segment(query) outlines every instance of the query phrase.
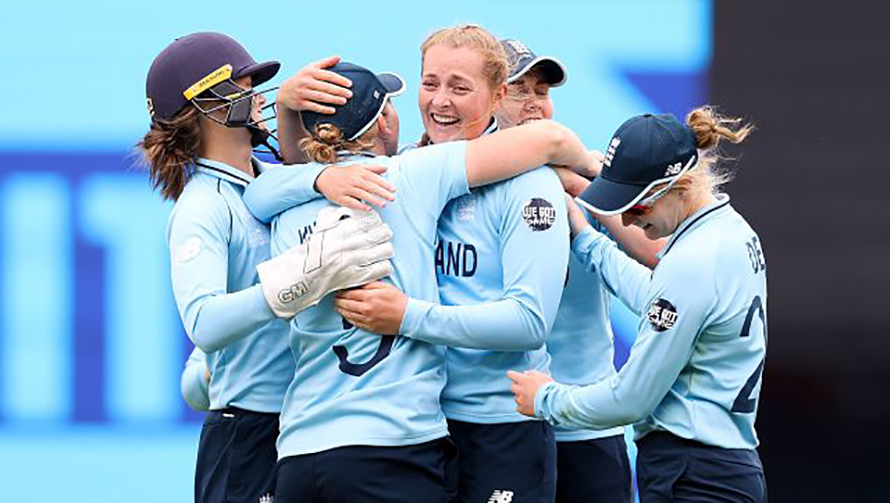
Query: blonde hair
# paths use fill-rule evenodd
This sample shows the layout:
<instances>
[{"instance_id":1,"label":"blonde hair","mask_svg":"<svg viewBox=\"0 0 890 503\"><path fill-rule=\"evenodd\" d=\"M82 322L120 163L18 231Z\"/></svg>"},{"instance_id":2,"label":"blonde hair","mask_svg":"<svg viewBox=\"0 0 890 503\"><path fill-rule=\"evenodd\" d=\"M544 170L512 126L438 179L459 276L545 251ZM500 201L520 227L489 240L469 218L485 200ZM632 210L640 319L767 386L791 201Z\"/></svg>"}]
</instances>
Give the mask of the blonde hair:
<instances>
[{"instance_id":1,"label":"blonde hair","mask_svg":"<svg viewBox=\"0 0 890 503\"><path fill-rule=\"evenodd\" d=\"M460 24L455 26L441 29L428 36L421 46L422 66L428 50L433 46L442 45L452 48L469 48L482 56L482 73L492 90L497 90L499 86L506 84L510 66L506 52L496 37L482 26L474 24ZM424 145L429 143L429 136L425 132L419 144Z\"/></svg>"},{"instance_id":2,"label":"blonde hair","mask_svg":"<svg viewBox=\"0 0 890 503\"><path fill-rule=\"evenodd\" d=\"M452 48L469 48L480 54L483 59L483 73L492 89L496 89L500 85L506 83L510 66L505 50L496 37L483 27L473 24L460 24L452 27L441 29L428 36L421 46L422 63L428 49L437 45L445 45Z\"/></svg>"},{"instance_id":3,"label":"blonde hair","mask_svg":"<svg viewBox=\"0 0 890 503\"><path fill-rule=\"evenodd\" d=\"M720 153L718 148L720 141L725 140L735 144L741 143L754 130L754 126L750 124L742 124L742 119L723 115L718 112L715 107L707 105L695 109L689 112L686 117L686 123L695 135L699 156L698 163L677 181L675 188L682 191L706 190L711 193L719 193L721 187L732 179L732 172L718 168L718 162L725 159Z\"/></svg>"},{"instance_id":4,"label":"blonde hair","mask_svg":"<svg viewBox=\"0 0 890 503\"><path fill-rule=\"evenodd\" d=\"M159 189L163 199L177 200L192 175L201 144L201 139L198 115L199 111L193 107L189 106L179 112L170 119L165 120L157 119L153 121L151 127L142 140L137 143L136 148L141 155L141 164L147 166L153 189Z\"/></svg>"},{"instance_id":5,"label":"blonde hair","mask_svg":"<svg viewBox=\"0 0 890 503\"><path fill-rule=\"evenodd\" d=\"M335 125L328 123L316 124L309 136L300 141L300 147L312 161L322 164L333 164L339 160L343 151L354 154L373 150L379 129L376 123L360 137L351 141L345 139L341 130Z\"/></svg>"}]
</instances>

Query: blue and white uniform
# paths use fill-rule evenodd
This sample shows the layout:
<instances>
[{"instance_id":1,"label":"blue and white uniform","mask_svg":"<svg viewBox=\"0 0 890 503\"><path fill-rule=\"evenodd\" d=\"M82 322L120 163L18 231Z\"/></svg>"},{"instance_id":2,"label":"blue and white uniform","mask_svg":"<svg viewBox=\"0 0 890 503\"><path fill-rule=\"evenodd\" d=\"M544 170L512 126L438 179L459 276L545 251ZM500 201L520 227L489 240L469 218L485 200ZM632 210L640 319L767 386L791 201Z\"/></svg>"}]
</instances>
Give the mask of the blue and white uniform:
<instances>
[{"instance_id":1,"label":"blue and white uniform","mask_svg":"<svg viewBox=\"0 0 890 503\"><path fill-rule=\"evenodd\" d=\"M614 339L610 319L611 297L597 272L588 270L573 253L569 260L568 276L553 328L547 340L547 349L551 357L551 376L558 382L577 385L589 384L613 377L616 373L614 365ZM557 442L583 441L624 434L622 426L598 430L557 424L554 429ZM590 216L588 220L593 229L612 239L605 227Z\"/></svg>"},{"instance_id":2,"label":"blue and white uniform","mask_svg":"<svg viewBox=\"0 0 890 503\"><path fill-rule=\"evenodd\" d=\"M551 375L557 382L579 385L589 384L613 377L616 373L614 365L614 338L610 321L611 296L597 272L587 270L574 254L569 259L568 276L553 329L547 339L547 349L551 357ZM612 503L631 501L631 473L623 426L598 430L556 424L554 428L557 445L557 487L556 502L593 501ZM594 229L612 239L603 225L588 213L588 221Z\"/></svg>"},{"instance_id":3,"label":"blue and white uniform","mask_svg":"<svg viewBox=\"0 0 890 503\"><path fill-rule=\"evenodd\" d=\"M195 163L195 171L175 204L169 220L167 238L170 250L173 290L186 332L195 345L207 355L206 364L212 375L209 385L209 412L202 428L196 470L195 502L229 501L271 494L275 486L277 421L286 388L293 376L294 366L287 343L288 325L272 313L258 283L257 264L270 258L270 232L268 226L256 220L247 210L241 198L243 191L254 178L233 167L220 162L199 158ZM253 159L254 170L263 170L263 164ZM239 480L231 485L227 480Z\"/></svg>"},{"instance_id":4,"label":"blue and white uniform","mask_svg":"<svg viewBox=\"0 0 890 503\"><path fill-rule=\"evenodd\" d=\"M549 371L550 360L544 342L554 322L566 274L569 232L562 186L553 170L538 169L499 183L475 189L469 194L449 203L439 221L439 242L436 253L436 271L439 284L439 295L443 306L462 306L443 316L428 315L425 324L413 328L416 313L408 312L403 326L411 326L413 331L439 335L435 340L452 345L448 350L448 383L442 395L442 405L448 418L473 423L509 423L529 420L516 411L506 372L510 370L532 370ZM510 351L466 349L470 347L497 347L512 346ZM473 318L465 321L459 313L468 318L475 315L467 306L485 304Z\"/></svg>"},{"instance_id":5,"label":"blue and white uniform","mask_svg":"<svg viewBox=\"0 0 890 503\"><path fill-rule=\"evenodd\" d=\"M287 339L288 325L274 315L268 306L258 281L256 265L270 258L270 233L268 227L255 219L244 205L241 195L253 178L236 168L208 159L197 159L195 172L175 204L169 220L167 238L171 254L171 269L174 294L187 334L197 347L209 355L208 364L212 377L209 387L210 406L213 410L234 407L257 412L279 413L286 388L293 375L293 362L288 352ZM255 166L262 169L262 163L254 161Z\"/></svg>"},{"instance_id":6,"label":"blue and white uniform","mask_svg":"<svg viewBox=\"0 0 890 503\"><path fill-rule=\"evenodd\" d=\"M281 432L278 442L279 458L315 453L345 446L408 446L446 437L447 425L438 399L445 384L444 347L400 336L382 336L351 327L333 308L333 295L328 295L318 304L299 313L291 323L290 345L297 362L296 377L288 389L281 418ZM437 302L434 257L437 219L448 201L468 192L465 161L466 142L457 142L409 152L397 157L345 158L344 163L365 161L388 166L386 178L398 188L398 199L380 210L381 218L393 228L394 274L388 279L410 297L430 302ZM273 254L299 244L310 235L318 211L333 204L323 199L316 199L281 213L273 222ZM294 178L291 171L314 168L310 163L308 168L280 168L268 172L251 185L245 198L248 203L271 200L267 195L295 182L303 188L312 176L309 170Z\"/></svg>"},{"instance_id":7,"label":"blue and white uniform","mask_svg":"<svg viewBox=\"0 0 890 503\"><path fill-rule=\"evenodd\" d=\"M765 262L758 236L729 204L728 196L719 196L716 202L696 212L680 224L661 253L659 266L651 273L618 250L611 241L589 228L577 236L572 244L574 252L588 268L598 271L605 281L633 310L645 312L628 362L616 376L593 385L580 387L552 382L541 387L535 397L535 414L556 424L593 428L607 428L633 422L637 440L655 432L669 432L673 436L724 449L754 449L758 444L754 423L766 348L766 291Z\"/></svg>"},{"instance_id":8,"label":"blue and white uniform","mask_svg":"<svg viewBox=\"0 0 890 503\"><path fill-rule=\"evenodd\" d=\"M448 383L442 395L442 406L449 421L449 431L460 452L457 501L482 501L509 496L515 501L552 501L555 490L555 442L551 428L516 413L506 370L549 370L549 359L544 342L554 321L566 273L569 233L562 186L552 169L538 169L502 182L473 189L470 193L449 203L440 217L435 261L441 306L410 299L400 329L407 336L449 346L447 352ZM494 119L483 135L498 130Z\"/></svg>"}]
</instances>

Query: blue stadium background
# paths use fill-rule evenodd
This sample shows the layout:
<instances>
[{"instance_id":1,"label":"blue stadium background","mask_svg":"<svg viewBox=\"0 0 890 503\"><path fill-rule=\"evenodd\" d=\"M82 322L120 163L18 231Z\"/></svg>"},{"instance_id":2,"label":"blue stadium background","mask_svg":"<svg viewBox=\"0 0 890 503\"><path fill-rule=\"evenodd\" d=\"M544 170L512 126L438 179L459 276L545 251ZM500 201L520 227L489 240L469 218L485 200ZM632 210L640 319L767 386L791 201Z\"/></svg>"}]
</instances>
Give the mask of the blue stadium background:
<instances>
[{"instance_id":1,"label":"blue stadium background","mask_svg":"<svg viewBox=\"0 0 890 503\"><path fill-rule=\"evenodd\" d=\"M538 52L558 56L569 69L569 84L553 91L557 119L573 127L594 148L603 148L611 132L629 115L650 111L671 111L679 115L706 100L708 71L712 56L711 3L703 1L571 2L548 4L519 1L382 4L350 1L337 3L338 15L326 14L320 6L269 1L254 15L241 4L208 4L198 12L186 12L180 2L153 0L150 4L107 2L76 3L56 1L4 3L0 10L5 27L0 33L0 59L5 67L0 105L0 501L185 502L191 499L193 466L201 415L189 412L179 396L179 373L191 346L183 332L171 295L164 231L170 206L150 191L145 172L135 166L131 147L147 129L143 79L153 56L178 34L209 30L226 32L243 42L257 59L279 59L284 65L277 82L309 62L334 53L378 70L392 70L407 78L410 92L395 101L401 111L403 140L419 137L422 130L414 99L419 79L419 44L432 29L460 22L477 22L502 37L517 37ZM617 364L622 364L632 340L635 320L616 303ZM671 36L648 36L667 28Z\"/></svg>"}]
</instances>

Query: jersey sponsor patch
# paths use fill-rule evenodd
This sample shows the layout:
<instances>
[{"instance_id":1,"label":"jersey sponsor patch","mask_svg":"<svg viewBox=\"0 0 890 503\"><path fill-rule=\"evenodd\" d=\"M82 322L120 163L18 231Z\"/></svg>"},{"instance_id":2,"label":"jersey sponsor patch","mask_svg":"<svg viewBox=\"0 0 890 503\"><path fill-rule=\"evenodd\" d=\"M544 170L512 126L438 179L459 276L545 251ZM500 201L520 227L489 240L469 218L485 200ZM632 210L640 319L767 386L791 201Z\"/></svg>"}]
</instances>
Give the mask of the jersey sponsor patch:
<instances>
[{"instance_id":1,"label":"jersey sponsor patch","mask_svg":"<svg viewBox=\"0 0 890 503\"><path fill-rule=\"evenodd\" d=\"M660 332L671 329L676 323L678 319L678 314L676 308L668 301L661 298L652 303L647 314L647 318L655 331Z\"/></svg>"},{"instance_id":2,"label":"jersey sponsor patch","mask_svg":"<svg viewBox=\"0 0 890 503\"><path fill-rule=\"evenodd\" d=\"M176 264L180 264L191 260L198 256L201 250L202 244L202 240L198 237L191 237L184 242L176 249L175 260Z\"/></svg>"},{"instance_id":3,"label":"jersey sponsor patch","mask_svg":"<svg viewBox=\"0 0 890 503\"><path fill-rule=\"evenodd\" d=\"M541 198L531 198L523 207L522 212L522 216L527 225L535 232L545 231L551 228L556 219L556 210L550 202Z\"/></svg>"}]
</instances>

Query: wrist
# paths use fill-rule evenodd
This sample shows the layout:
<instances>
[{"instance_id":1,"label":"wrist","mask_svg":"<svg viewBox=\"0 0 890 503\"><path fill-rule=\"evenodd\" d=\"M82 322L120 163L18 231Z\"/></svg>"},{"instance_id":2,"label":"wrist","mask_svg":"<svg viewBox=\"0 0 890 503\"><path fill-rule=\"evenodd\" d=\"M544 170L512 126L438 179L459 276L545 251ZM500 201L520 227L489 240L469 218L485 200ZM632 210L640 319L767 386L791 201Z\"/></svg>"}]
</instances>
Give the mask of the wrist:
<instances>
[{"instance_id":1,"label":"wrist","mask_svg":"<svg viewBox=\"0 0 890 503\"><path fill-rule=\"evenodd\" d=\"M328 171L331 166L324 166L318 174L315 179L313 183L313 190L317 193L326 196L327 182L327 178L325 175Z\"/></svg>"}]
</instances>

